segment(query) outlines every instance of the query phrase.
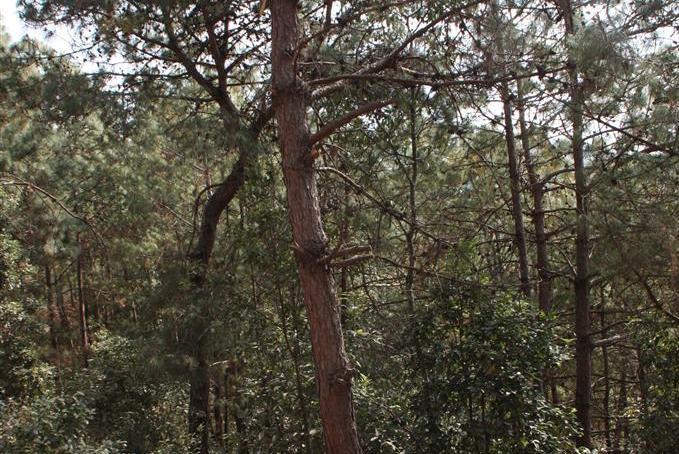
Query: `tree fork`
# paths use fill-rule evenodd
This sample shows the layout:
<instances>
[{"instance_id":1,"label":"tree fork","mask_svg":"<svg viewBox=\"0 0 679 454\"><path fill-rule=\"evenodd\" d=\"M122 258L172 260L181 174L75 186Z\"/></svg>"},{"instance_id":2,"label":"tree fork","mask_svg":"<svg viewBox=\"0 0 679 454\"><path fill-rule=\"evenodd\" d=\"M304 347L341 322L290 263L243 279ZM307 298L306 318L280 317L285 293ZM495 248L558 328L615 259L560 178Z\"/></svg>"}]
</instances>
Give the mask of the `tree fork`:
<instances>
[{"instance_id":1,"label":"tree fork","mask_svg":"<svg viewBox=\"0 0 679 454\"><path fill-rule=\"evenodd\" d=\"M323 228L315 170L312 161L306 158L312 151L306 116L307 103L310 96L307 89L297 75L295 50L299 41L299 32L297 15L298 4L297 0L273 0L270 5L272 21L272 70L273 92L282 158L282 165L288 203L288 213L292 229L298 271L310 323L312 348L317 375L321 416L327 454L352 454L361 452L355 421L352 399L352 368L345 351L340 319L339 305L330 266L317 260L327 255L327 238Z\"/></svg>"}]
</instances>

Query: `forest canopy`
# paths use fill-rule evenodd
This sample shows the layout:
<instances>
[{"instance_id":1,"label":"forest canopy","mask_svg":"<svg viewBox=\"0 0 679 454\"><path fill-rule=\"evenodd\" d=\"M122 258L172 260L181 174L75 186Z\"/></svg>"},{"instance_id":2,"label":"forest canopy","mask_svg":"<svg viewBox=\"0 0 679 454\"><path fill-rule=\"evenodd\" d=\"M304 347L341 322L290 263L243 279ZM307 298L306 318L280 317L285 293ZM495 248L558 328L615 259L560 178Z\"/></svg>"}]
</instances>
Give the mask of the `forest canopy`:
<instances>
[{"instance_id":1,"label":"forest canopy","mask_svg":"<svg viewBox=\"0 0 679 454\"><path fill-rule=\"evenodd\" d=\"M679 101L679 8L672 0L383 0L379 1L225 0L18 0L17 7L24 24L46 32L45 39L11 39L0 23L0 452L15 453L578 453L669 453L679 451ZM68 52L52 48L49 37L64 30L71 38Z\"/></svg>"}]
</instances>

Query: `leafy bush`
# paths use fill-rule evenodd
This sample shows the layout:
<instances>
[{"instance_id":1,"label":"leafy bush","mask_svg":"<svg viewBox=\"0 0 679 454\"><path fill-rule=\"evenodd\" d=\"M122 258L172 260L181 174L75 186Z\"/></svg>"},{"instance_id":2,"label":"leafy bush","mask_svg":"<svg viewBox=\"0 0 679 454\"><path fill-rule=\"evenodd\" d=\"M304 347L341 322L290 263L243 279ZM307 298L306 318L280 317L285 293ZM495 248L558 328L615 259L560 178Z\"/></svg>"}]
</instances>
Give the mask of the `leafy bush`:
<instances>
[{"instance_id":1,"label":"leafy bush","mask_svg":"<svg viewBox=\"0 0 679 454\"><path fill-rule=\"evenodd\" d=\"M109 454L123 452L124 443L108 440L94 441L87 431L88 425L92 419L94 413L81 392L67 397L45 394L27 403L22 403L12 400L4 402L0 408L0 451L18 453Z\"/></svg>"},{"instance_id":2,"label":"leafy bush","mask_svg":"<svg viewBox=\"0 0 679 454\"><path fill-rule=\"evenodd\" d=\"M411 395L411 409L415 416L414 444L431 452L449 452L536 453L573 451L572 438L574 431L570 416L545 400L541 384L542 371L556 361L555 351L550 347L552 335L543 317L538 316L534 306L509 294L489 295L483 294L463 295L450 289L443 289L436 292L430 306L417 314L409 343L416 346L411 357L412 371L411 383L416 384Z\"/></svg>"},{"instance_id":3,"label":"leafy bush","mask_svg":"<svg viewBox=\"0 0 679 454\"><path fill-rule=\"evenodd\" d=\"M679 330L674 326L667 324L658 329L658 321L650 319L637 324L638 329L636 339L642 347L641 351L648 353L640 355L640 366L644 372L644 382L642 386L644 390L643 402L638 420L633 426L633 431L646 452L653 453L674 452L679 444L679 433L676 429L679 425L679 367L677 367L677 358L679 358Z\"/></svg>"}]
</instances>

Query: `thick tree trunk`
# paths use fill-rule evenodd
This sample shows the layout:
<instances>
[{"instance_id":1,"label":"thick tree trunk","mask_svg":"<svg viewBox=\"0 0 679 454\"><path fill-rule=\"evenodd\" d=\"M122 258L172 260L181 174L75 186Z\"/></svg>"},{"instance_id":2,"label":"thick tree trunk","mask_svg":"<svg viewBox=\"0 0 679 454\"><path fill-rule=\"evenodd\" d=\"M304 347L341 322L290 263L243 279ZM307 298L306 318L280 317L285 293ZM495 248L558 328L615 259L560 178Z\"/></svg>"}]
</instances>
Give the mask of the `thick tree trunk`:
<instances>
[{"instance_id":1,"label":"thick tree trunk","mask_svg":"<svg viewBox=\"0 0 679 454\"><path fill-rule=\"evenodd\" d=\"M589 277L588 273L589 257L587 208L586 203L586 179L583 156L581 112L576 107L575 112L574 128L578 131L574 137L573 152L574 156L576 179L576 203L577 217L576 250L575 304L576 358L576 411L583 433L579 441L579 446L591 448L591 380L592 376L590 326Z\"/></svg>"},{"instance_id":2,"label":"thick tree trunk","mask_svg":"<svg viewBox=\"0 0 679 454\"><path fill-rule=\"evenodd\" d=\"M361 452L354 417L351 387L353 371L345 352L340 320L340 310L331 272L328 264L321 260L326 254L328 241L323 228L319 204L319 198L306 118L308 92L297 76L295 59L299 34L297 15L298 2L294 0L273 0L271 4L272 24L272 65L273 91L282 157L282 164L298 271L310 323L313 354L317 373L320 407L327 454L349 454Z\"/></svg>"},{"instance_id":3,"label":"thick tree trunk","mask_svg":"<svg viewBox=\"0 0 679 454\"><path fill-rule=\"evenodd\" d=\"M519 265L519 277L521 290L525 296L530 297L531 291L529 277L529 272L526 242L521 200L521 185L516 152L514 129L513 125L511 101L510 100L508 82L502 82L500 91L503 100L504 114L504 125L510 182L511 198L511 208L514 225L514 233L515 243L517 250Z\"/></svg>"},{"instance_id":4,"label":"thick tree trunk","mask_svg":"<svg viewBox=\"0 0 679 454\"><path fill-rule=\"evenodd\" d=\"M576 219L576 262L574 282L575 298L576 368L576 391L575 400L576 414L582 432L577 441L579 447L592 448L591 433L591 383L592 375L590 326L589 275L589 235L588 231L587 178L584 159L583 116L584 93L578 74L578 69L573 58L568 57L570 104L569 108L572 125L572 151L575 173ZM570 36L575 35L574 14L570 0L561 0L561 10L565 23L566 34Z\"/></svg>"}]
</instances>

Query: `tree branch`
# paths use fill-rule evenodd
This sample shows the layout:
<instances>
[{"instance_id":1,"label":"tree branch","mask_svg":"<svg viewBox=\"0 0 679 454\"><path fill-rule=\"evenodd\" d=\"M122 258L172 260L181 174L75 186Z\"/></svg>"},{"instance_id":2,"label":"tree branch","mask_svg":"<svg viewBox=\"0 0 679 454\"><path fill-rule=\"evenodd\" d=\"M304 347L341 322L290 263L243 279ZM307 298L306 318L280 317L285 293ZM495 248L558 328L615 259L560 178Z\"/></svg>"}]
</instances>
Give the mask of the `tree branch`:
<instances>
[{"instance_id":1,"label":"tree branch","mask_svg":"<svg viewBox=\"0 0 679 454\"><path fill-rule=\"evenodd\" d=\"M71 217L85 224L94 234L97 239L105 249L106 245L103 239L99 233L91 224L87 219L76 214L67 207L56 197L43 188L34 184L15 175L5 173L5 176L13 181L2 182L3 185L23 186L28 187L40 193L52 201Z\"/></svg>"},{"instance_id":2,"label":"tree branch","mask_svg":"<svg viewBox=\"0 0 679 454\"><path fill-rule=\"evenodd\" d=\"M367 103L352 111L330 122L321 128L315 133L310 136L309 140L310 146L325 139L335 131L345 125L349 123L354 119L358 117L371 112L385 106L395 103L395 99L390 99L385 101L375 101Z\"/></svg>"}]
</instances>

